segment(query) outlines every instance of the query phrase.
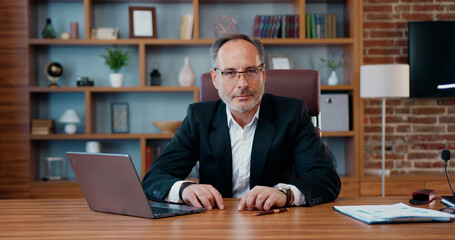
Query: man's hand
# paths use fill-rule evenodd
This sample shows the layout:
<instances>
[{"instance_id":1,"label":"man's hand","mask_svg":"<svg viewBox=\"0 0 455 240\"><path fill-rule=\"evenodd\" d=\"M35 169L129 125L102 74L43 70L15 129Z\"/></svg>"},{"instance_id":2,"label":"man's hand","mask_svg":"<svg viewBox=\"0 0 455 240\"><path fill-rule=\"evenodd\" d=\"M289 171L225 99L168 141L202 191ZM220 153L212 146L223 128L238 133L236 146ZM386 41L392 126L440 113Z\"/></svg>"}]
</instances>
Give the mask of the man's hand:
<instances>
[{"instance_id":1,"label":"man's hand","mask_svg":"<svg viewBox=\"0 0 455 240\"><path fill-rule=\"evenodd\" d=\"M286 196L284 193L273 187L260 186L256 186L245 194L241 200L239 204L238 209L240 211L246 209L253 210L255 206L258 210L270 210L274 206L279 207L283 207L286 203Z\"/></svg>"},{"instance_id":2,"label":"man's hand","mask_svg":"<svg viewBox=\"0 0 455 240\"><path fill-rule=\"evenodd\" d=\"M221 210L225 208L225 205L221 195L212 185L200 184L192 184L185 188L182 193L182 200L187 203L191 203L193 206L206 208L208 210L212 210L215 205Z\"/></svg>"}]
</instances>

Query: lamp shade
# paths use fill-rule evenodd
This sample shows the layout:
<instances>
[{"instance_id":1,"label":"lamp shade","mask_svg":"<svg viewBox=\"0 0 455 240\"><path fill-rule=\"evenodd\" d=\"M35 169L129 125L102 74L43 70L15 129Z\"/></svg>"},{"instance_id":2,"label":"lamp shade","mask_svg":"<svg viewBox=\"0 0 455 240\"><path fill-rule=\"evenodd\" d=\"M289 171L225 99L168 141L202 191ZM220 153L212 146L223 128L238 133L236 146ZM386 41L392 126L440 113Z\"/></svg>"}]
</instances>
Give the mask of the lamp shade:
<instances>
[{"instance_id":1,"label":"lamp shade","mask_svg":"<svg viewBox=\"0 0 455 240\"><path fill-rule=\"evenodd\" d=\"M70 109L66 110L60 119L60 122L65 123L80 123L81 121L81 119L77 112L73 109Z\"/></svg>"},{"instance_id":2,"label":"lamp shade","mask_svg":"<svg viewBox=\"0 0 455 240\"><path fill-rule=\"evenodd\" d=\"M382 64L380 65L365 65L361 66L360 73L360 96L363 98L371 98L394 97L409 97L409 64Z\"/></svg>"}]
</instances>

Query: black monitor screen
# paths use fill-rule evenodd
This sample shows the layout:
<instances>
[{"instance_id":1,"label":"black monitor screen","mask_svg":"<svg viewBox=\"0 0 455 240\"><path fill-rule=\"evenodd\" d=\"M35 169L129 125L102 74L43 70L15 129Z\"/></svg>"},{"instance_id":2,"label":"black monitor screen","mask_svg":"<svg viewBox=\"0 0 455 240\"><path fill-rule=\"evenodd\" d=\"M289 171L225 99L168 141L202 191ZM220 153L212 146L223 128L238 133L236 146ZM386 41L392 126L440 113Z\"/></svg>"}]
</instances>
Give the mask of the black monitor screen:
<instances>
[{"instance_id":1,"label":"black monitor screen","mask_svg":"<svg viewBox=\"0 0 455 240\"><path fill-rule=\"evenodd\" d=\"M410 70L410 97L442 97L455 96L455 21L439 21L437 22L410 22L408 26L409 28L409 46L408 51Z\"/></svg>"}]
</instances>

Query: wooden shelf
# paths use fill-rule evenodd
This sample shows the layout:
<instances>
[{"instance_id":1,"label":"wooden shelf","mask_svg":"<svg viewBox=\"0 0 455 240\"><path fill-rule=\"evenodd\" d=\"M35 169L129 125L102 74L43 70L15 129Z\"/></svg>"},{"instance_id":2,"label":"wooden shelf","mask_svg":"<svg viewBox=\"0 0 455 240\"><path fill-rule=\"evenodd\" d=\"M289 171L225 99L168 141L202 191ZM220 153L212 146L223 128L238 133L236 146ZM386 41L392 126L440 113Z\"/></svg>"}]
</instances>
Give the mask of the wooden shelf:
<instances>
[{"instance_id":1,"label":"wooden shelf","mask_svg":"<svg viewBox=\"0 0 455 240\"><path fill-rule=\"evenodd\" d=\"M355 136L355 132L353 131L335 131L331 132L327 131L328 132L321 131L322 138L323 137L353 137Z\"/></svg>"},{"instance_id":2,"label":"wooden shelf","mask_svg":"<svg viewBox=\"0 0 455 240\"><path fill-rule=\"evenodd\" d=\"M30 45L109 45L113 44L120 45L147 45L145 46L161 45L170 46L177 45L192 46L190 45L201 46L199 45L210 46L216 39L193 39L189 40L173 39L124 39L108 40L86 39L70 39L66 40L58 39L51 39L33 38L28 41ZM301 38L295 39L291 38L283 39L269 39L265 38L261 40L264 45L303 45L307 44L312 45L318 45L316 44L326 45L339 44L337 45L353 44L354 40L351 38L338 38L316 39L307 39Z\"/></svg>"},{"instance_id":3,"label":"wooden shelf","mask_svg":"<svg viewBox=\"0 0 455 240\"><path fill-rule=\"evenodd\" d=\"M93 134L71 134L73 135L65 134L60 134L38 135L30 135L30 140L103 140L107 140L111 139L115 140L130 139L172 139L174 135L173 133L126 133L128 134L120 133L95 133Z\"/></svg>"},{"instance_id":4,"label":"wooden shelf","mask_svg":"<svg viewBox=\"0 0 455 240\"><path fill-rule=\"evenodd\" d=\"M51 87L29 87L29 91L33 93L40 93L63 92L86 92L90 93L91 92L95 93L100 92L100 93L105 92L198 92L200 87L194 86L189 87L173 86L146 86L142 87L138 86L136 87L121 87L117 88L109 87Z\"/></svg>"}]
</instances>

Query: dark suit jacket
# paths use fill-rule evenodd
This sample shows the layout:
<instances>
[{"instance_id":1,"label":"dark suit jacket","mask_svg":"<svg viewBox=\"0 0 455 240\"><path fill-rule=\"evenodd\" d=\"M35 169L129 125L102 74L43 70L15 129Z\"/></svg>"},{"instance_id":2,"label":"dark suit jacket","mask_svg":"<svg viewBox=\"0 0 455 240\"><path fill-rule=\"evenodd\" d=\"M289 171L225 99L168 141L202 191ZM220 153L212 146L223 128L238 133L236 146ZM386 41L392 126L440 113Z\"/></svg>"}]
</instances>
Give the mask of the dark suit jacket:
<instances>
[{"instance_id":1,"label":"dark suit jacket","mask_svg":"<svg viewBox=\"0 0 455 240\"><path fill-rule=\"evenodd\" d=\"M273 186L278 183L285 183L292 184L302 191L306 199L307 205L311 206L335 200L340 191L340 180L322 141L316 133L307 111L307 106L300 100L265 94L262 99L258 121L252 148L250 178L250 188L257 185L268 186ZM226 106L222 100L190 104L188 108L187 115L178 131L159 157L154 161L144 177L142 182L145 193L150 200L163 201L174 183L187 177L194 165L199 161L199 183L212 185L225 197L232 197L232 157L229 130L227 125Z\"/></svg>"}]
</instances>

